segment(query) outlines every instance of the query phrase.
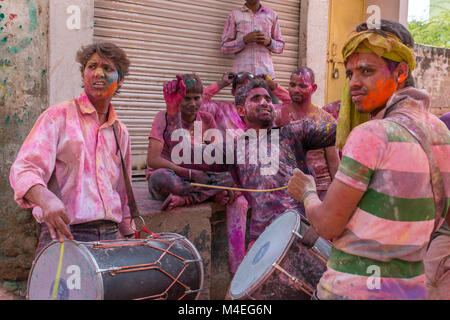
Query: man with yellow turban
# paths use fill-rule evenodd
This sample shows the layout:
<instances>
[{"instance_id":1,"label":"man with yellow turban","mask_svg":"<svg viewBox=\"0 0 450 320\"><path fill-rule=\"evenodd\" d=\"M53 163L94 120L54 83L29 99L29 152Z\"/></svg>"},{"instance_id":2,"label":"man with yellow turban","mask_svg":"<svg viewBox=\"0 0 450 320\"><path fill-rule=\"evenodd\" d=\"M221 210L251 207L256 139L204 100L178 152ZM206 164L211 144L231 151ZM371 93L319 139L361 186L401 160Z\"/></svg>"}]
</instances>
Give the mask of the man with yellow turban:
<instances>
[{"instance_id":1,"label":"man with yellow turban","mask_svg":"<svg viewBox=\"0 0 450 320\"><path fill-rule=\"evenodd\" d=\"M423 260L433 232L442 224L447 211L450 192L450 167L447 162L450 155L450 133L442 122L429 112L430 97L426 92L414 88L411 73L415 66L413 49L414 41L408 30L399 23L382 20L380 29L369 29L366 23L360 24L350 36L343 49L347 78L338 119L337 146L342 149L342 162L323 202L318 198L313 178L296 169L289 183L288 192L296 199L304 203L307 217L320 236L333 242L333 250L324 273L316 289L314 297L318 299L427 299L426 279Z\"/></svg>"}]
</instances>

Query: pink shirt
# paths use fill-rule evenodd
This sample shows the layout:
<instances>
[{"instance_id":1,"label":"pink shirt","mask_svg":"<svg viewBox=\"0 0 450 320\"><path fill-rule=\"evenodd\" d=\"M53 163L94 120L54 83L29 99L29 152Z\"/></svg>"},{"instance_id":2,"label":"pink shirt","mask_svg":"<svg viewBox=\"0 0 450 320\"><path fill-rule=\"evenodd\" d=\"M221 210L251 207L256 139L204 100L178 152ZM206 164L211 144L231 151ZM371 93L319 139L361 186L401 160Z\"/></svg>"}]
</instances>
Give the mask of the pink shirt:
<instances>
[{"instance_id":1,"label":"pink shirt","mask_svg":"<svg viewBox=\"0 0 450 320\"><path fill-rule=\"evenodd\" d=\"M161 152L161 157L167 160L172 162L171 157L172 148L170 148L164 140L164 131L166 128L166 112L167 111L163 110L158 112L153 121L152 126L149 137L150 138L157 140L163 143L163 148ZM216 128L216 123L212 115L201 110L197 112L196 121L201 121L202 127L202 139L204 136L205 131ZM194 144L194 124L187 124L182 121L182 128L188 130L191 135L191 141L192 147ZM204 169L205 166L201 165L196 165L192 160L192 164L180 164L181 168L182 167L190 168L200 170ZM146 173L146 178L149 179L153 169L147 166ZM171 132L165 134L167 140L167 134L171 135Z\"/></svg>"},{"instance_id":2,"label":"pink shirt","mask_svg":"<svg viewBox=\"0 0 450 320\"><path fill-rule=\"evenodd\" d=\"M121 159L112 128L112 124L117 121L119 125L118 133L126 167L131 177L131 150L130 139L127 129L117 118L115 111L110 104L108 121L100 126L96 110L89 100L87 96L83 91L77 99L79 108L75 105L75 99L64 102L49 108L40 116L23 144L13 165L10 172L10 183L14 191L14 199L23 208L33 208L33 215L39 223L43 222L41 208L25 199L24 196L32 186L39 184L46 188L54 170L60 191L60 197L65 206L71 224L76 224L99 220L110 220L120 224L120 231L124 236L133 232L129 229L130 217L125 186L121 172ZM57 195L57 190L51 190Z\"/></svg>"},{"instance_id":3,"label":"pink shirt","mask_svg":"<svg viewBox=\"0 0 450 320\"><path fill-rule=\"evenodd\" d=\"M233 72L237 73L246 71L255 74L253 75L267 74L274 79L275 75L271 53L282 54L285 44L282 37L277 15L274 11L261 5L258 11L254 14L245 4L242 8L233 10L228 17L222 35L221 48L222 54L235 54ZM256 30L260 30L272 39L271 44L267 47L254 43L245 44L243 39L245 35Z\"/></svg>"}]
</instances>

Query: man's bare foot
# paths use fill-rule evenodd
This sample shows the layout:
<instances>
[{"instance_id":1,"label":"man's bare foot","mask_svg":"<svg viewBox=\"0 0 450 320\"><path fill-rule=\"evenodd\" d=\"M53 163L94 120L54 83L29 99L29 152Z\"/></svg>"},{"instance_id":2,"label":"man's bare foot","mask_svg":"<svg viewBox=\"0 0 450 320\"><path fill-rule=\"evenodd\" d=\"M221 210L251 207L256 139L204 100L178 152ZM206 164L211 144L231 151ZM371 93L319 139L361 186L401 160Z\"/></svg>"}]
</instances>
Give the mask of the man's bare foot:
<instances>
[{"instance_id":1,"label":"man's bare foot","mask_svg":"<svg viewBox=\"0 0 450 320\"><path fill-rule=\"evenodd\" d=\"M180 196L172 194L170 194L166 199L163 204L161 208L161 210L165 211L166 210L171 210L177 207L180 207L185 205L188 204L188 200L187 197Z\"/></svg>"},{"instance_id":2,"label":"man's bare foot","mask_svg":"<svg viewBox=\"0 0 450 320\"><path fill-rule=\"evenodd\" d=\"M217 203L223 206L227 205L229 198L227 190L224 190L215 195L212 200Z\"/></svg>"}]
</instances>

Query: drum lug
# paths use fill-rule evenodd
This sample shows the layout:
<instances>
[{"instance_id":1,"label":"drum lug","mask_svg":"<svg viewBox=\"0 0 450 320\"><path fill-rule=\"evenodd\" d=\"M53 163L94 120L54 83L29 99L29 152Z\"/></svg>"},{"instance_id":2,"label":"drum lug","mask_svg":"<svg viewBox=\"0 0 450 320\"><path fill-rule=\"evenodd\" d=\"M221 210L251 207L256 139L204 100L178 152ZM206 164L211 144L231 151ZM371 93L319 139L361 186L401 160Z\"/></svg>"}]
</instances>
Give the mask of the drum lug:
<instances>
[{"instance_id":1,"label":"drum lug","mask_svg":"<svg viewBox=\"0 0 450 320\"><path fill-rule=\"evenodd\" d=\"M184 260L183 263L186 264L197 262L203 263L203 259L197 259L195 260Z\"/></svg>"},{"instance_id":2,"label":"drum lug","mask_svg":"<svg viewBox=\"0 0 450 320\"><path fill-rule=\"evenodd\" d=\"M96 273L102 273L109 272L112 274L110 275L114 275L116 274L110 272L112 271L117 271L121 270L121 267L112 267L114 268L102 269L98 269L97 268Z\"/></svg>"}]
</instances>

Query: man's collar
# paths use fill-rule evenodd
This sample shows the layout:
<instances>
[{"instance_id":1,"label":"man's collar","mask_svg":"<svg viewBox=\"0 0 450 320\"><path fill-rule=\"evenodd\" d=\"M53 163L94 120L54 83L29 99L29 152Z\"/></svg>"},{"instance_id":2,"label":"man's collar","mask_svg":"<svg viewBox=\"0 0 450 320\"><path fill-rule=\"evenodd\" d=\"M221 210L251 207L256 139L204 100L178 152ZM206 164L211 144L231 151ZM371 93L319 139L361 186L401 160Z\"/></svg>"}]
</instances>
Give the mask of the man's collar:
<instances>
[{"instance_id":1,"label":"man's collar","mask_svg":"<svg viewBox=\"0 0 450 320\"><path fill-rule=\"evenodd\" d=\"M96 110L95 108L89 99L85 91L83 91L76 100L77 100L81 114L91 114L95 112ZM109 126L113 124L118 119L112 104L109 105L109 110L108 119L104 126Z\"/></svg>"},{"instance_id":2,"label":"man's collar","mask_svg":"<svg viewBox=\"0 0 450 320\"><path fill-rule=\"evenodd\" d=\"M249 11L251 11L251 9L246 6L246 5L245 3L241 9L242 12ZM266 8L261 5L263 4L260 4L259 9L258 8L257 13L260 12L265 12Z\"/></svg>"}]
</instances>

